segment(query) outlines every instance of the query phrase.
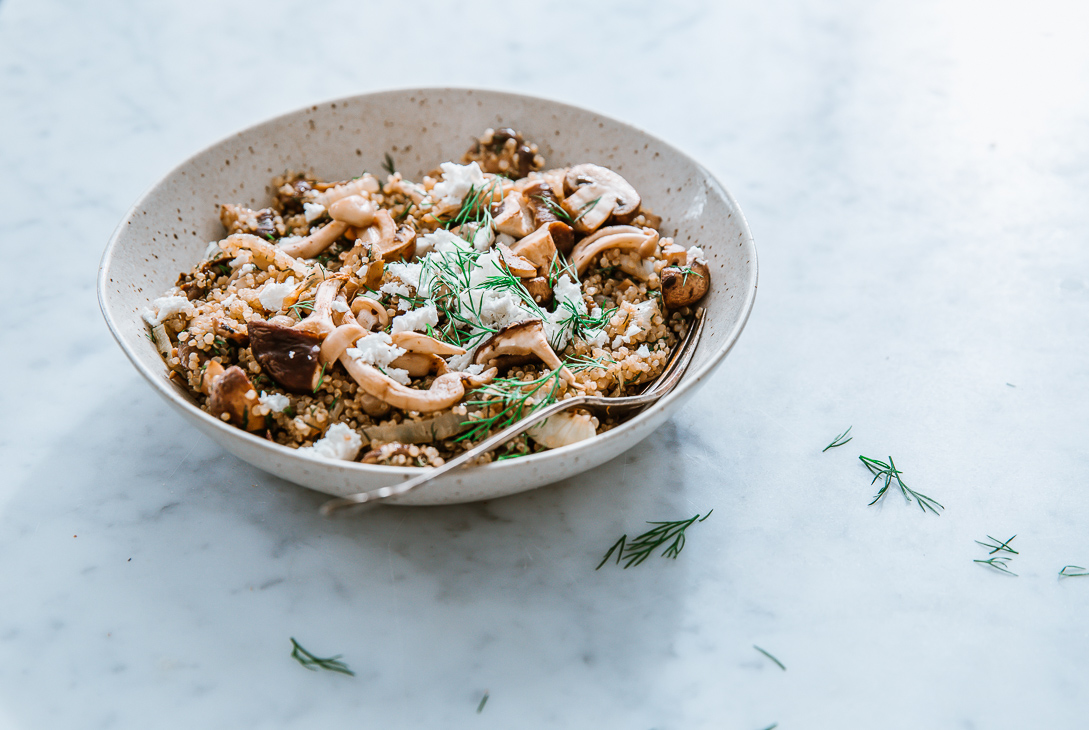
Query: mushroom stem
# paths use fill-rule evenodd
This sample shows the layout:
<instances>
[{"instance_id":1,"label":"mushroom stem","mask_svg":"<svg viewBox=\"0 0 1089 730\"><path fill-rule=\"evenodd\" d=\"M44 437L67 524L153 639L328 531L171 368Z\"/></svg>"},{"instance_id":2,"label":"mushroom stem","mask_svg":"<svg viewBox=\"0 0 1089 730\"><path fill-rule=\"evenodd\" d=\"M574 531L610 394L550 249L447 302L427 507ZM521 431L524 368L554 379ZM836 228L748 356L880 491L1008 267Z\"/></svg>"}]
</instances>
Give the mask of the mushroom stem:
<instances>
[{"instance_id":1,"label":"mushroom stem","mask_svg":"<svg viewBox=\"0 0 1089 730\"><path fill-rule=\"evenodd\" d=\"M250 234L235 234L228 237L219 243L220 248L232 256L237 256L240 250L249 250L253 256L254 263L262 269L267 269L274 264L279 270L292 272L300 279L305 277L310 271L309 267L281 249L268 242Z\"/></svg>"},{"instance_id":2,"label":"mushroom stem","mask_svg":"<svg viewBox=\"0 0 1089 730\"><path fill-rule=\"evenodd\" d=\"M333 220L301 240L278 247L279 251L293 257L302 258L314 258L330 247L333 243L345 233L349 226L348 222Z\"/></svg>"},{"instance_id":3,"label":"mushroom stem","mask_svg":"<svg viewBox=\"0 0 1089 730\"><path fill-rule=\"evenodd\" d=\"M341 363L365 392L403 411L432 412L446 409L458 402L464 395L465 391L461 373L453 372L438 376L427 391L407 387L393 380L374 367L342 354L339 359Z\"/></svg>"}]
</instances>

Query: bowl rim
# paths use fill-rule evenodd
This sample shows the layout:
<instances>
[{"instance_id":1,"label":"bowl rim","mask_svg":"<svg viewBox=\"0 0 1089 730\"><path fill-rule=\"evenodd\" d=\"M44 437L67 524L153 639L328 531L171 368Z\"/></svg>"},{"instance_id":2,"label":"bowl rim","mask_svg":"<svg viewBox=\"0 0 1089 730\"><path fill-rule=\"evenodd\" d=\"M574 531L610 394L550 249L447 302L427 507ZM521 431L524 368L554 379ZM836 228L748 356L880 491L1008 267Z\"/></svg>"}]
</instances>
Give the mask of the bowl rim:
<instances>
[{"instance_id":1,"label":"bowl rim","mask_svg":"<svg viewBox=\"0 0 1089 730\"><path fill-rule=\"evenodd\" d=\"M110 267L115 249L126 227L157 188L195 160L227 142L251 133L259 128L323 106L347 103L369 103L384 96L421 95L441 93L487 94L547 104L582 113L590 113L602 120L652 139L674 155L692 164L704 176L704 182L728 202L735 212L742 234L742 243L751 255L751 273L746 284L739 317L720 345L697 370L686 372L674 390L620 425L604 433L577 443L508 460L490 462L473 468L491 473L522 469L529 465L537 465L615 440L661 411L712 372L734 347L750 316L758 287L759 262L754 240L746 218L735 198L707 168L679 148L639 127L587 108L544 97L482 87L456 86L398 87L345 96L314 102L256 122L206 145L174 166L149 186L126 211L112 233L100 260L97 281L97 294L100 310L112 335L135 368L154 389L173 404L229 438L240 438L251 446L268 449L278 456L299 459L315 467L344 469L348 471L389 476L391 483L416 476L423 467L389 466L341 460L335 461L310 455L231 426L212 416L176 392L160 374L145 366L114 320L107 302Z\"/></svg>"}]
</instances>

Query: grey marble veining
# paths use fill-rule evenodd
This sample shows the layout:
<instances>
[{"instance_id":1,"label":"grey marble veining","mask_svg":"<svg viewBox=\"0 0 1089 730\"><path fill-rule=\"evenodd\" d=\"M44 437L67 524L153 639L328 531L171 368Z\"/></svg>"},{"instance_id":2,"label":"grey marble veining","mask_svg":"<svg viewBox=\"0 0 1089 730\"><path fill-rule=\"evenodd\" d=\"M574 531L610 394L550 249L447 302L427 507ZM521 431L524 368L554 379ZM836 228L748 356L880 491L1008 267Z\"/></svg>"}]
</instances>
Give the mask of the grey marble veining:
<instances>
[{"instance_id":1,"label":"grey marble veining","mask_svg":"<svg viewBox=\"0 0 1089 730\"><path fill-rule=\"evenodd\" d=\"M555 3L546 11L484 2L395 4L68 3L4 0L0 5L0 267L4 477L0 482L0 728L270 727L691 728L1080 728L1087 714L1089 579L1056 579L1060 567L1089 562L1086 405L1089 308L1089 17L1081 3L718 3ZM180 159L240 127L312 101L390 86L485 85L558 98L627 120L681 146L716 173L746 209L761 254L761 287L753 317L735 350L702 395L640 448L582 477L514 498L456 508L390 509L357 522L325 521L314 513L322 498L238 462L167 411L129 366L100 319L93 290L98 258L112 228L135 197ZM633 570L594 567L613 540L648 520L682 518L714 508L676 562L655 558ZM947 506L938 518L891 498L876 506L858 454L895 457L908 483ZM980 568L978 538L1016 534L1015 579ZM289 635L319 654L341 653L357 677L306 672L289 658ZM855 440L823 455L819 449L850 424ZM785 673L752 649L756 643L782 659Z\"/></svg>"}]
</instances>

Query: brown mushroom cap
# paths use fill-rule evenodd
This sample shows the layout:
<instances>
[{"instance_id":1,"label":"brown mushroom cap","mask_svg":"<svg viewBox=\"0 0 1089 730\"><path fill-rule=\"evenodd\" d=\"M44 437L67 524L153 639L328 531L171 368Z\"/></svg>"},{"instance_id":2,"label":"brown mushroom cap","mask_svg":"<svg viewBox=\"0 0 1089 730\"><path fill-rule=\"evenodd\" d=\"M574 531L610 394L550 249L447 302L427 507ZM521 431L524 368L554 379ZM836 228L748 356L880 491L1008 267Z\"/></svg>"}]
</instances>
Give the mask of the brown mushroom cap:
<instances>
[{"instance_id":1,"label":"brown mushroom cap","mask_svg":"<svg viewBox=\"0 0 1089 730\"><path fill-rule=\"evenodd\" d=\"M543 306L549 305L553 298L553 290L547 277L540 276L525 280L522 282L528 292L536 303Z\"/></svg>"},{"instance_id":2,"label":"brown mushroom cap","mask_svg":"<svg viewBox=\"0 0 1089 730\"><path fill-rule=\"evenodd\" d=\"M374 203L358 195L352 195L340 199L330 205L328 211L333 220L343 222L358 228L366 228L374 222L376 207Z\"/></svg>"},{"instance_id":3,"label":"brown mushroom cap","mask_svg":"<svg viewBox=\"0 0 1089 730\"><path fill-rule=\"evenodd\" d=\"M246 430L253 431L263 428L265 424L265 416L253 413L260 404L255 389L242 369L237 366L231 366L210 382L208 404L210 413L218 418L223 418L223 414L227 414L227 422L241 426Z\"/></svg>"},{"instance_id":4,"label":"brown mushroom cap","mask_svg":"<svg viewBox=\"0 0 1089 730\"><path fill-rule=\"evenodd\" d=\"M536 263L516 253L510 248L504 244L500 243L495 246L500 254L500 259L510 273L519 278L530 278L537 275L538 269Z\"/></svg>"},{"instance_id":5,"label":"brown mushroom cap","mask_svg":"<svg viewBox=\"0 0 1089 730\"><path fill-rule=\"evenodd\" d=\"M303 331L253 319L248 324L251 351L256 360L272 379L288 390L299 393L312 393L320 381L321 366L320 355L322 340L320 336Z\"/></svg>"},{"instance_id":6,"label":"brown mushroom cap","mask_svg":"<svg viewBox=\"0 0 1089 730\"><path fill-rule=\"evenodd\" d=\"M686 271L674 266L663 269L661 273L661 284L662 298L666 306L671 309L677 309L694 304L704 297L709 289L710 279L710 273L707 263L704 259L696 259Z\"/></svg>"},{"instance_id":7,"label":"brown mushroom cap","mask_svg":"<svg viewBox=\"0 0 1089 730\"><path fill-rule=\"evenodd\" d=\"M546 180L540 179L531 183L524 188L522 193L526 204L533 216L535 230L540 230L541 226L549 225L549 230L556 248L566 255L570 254L574 244L574 230L556 215L556 211L564 212L560 203L556 197L551 186Z\"/></svg>"},{"instance_id":8,"label":"brown mushroom cap","mask_svg":"<svg viewBox=\"0 0 1089 730\"><path fill-rule=\"evenodd\" d=\"M594 231L608 220L611 215L617 223L629 223L638 213L641 203L640 195L623 177L609 169L595 164L585 163L570 168L565 176L564 185L567 196L562 205L575 221L575 229L584 232Z\"/></svg>"}]
</instances>

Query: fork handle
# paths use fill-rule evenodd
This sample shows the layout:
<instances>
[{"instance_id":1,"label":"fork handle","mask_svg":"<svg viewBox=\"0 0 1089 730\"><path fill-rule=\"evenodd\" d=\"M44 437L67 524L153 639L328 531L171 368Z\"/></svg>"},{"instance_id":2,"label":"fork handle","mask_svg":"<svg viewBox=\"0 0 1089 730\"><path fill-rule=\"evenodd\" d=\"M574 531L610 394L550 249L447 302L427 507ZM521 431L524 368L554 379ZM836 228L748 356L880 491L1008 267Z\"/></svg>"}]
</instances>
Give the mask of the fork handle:
<instances>
[{"instance_id":1,"label":"fork handle","mask_svg":"<svg viewBox=\"0 0 1089 730\"><path fill-rule=\"evenodd\" d=\"M377 506L386 500L409 492L471 462L516 437L535 425L565 410L585 404L590 399L585 396L577 396L550 405L535 411L524 418L482 441L471 449L437 467L425 470L423 474L398 484L327 501L320 508L323 515L330 516L348 509L362 511L365 506L372 507Z\"/></svg>"}]
</instances>

